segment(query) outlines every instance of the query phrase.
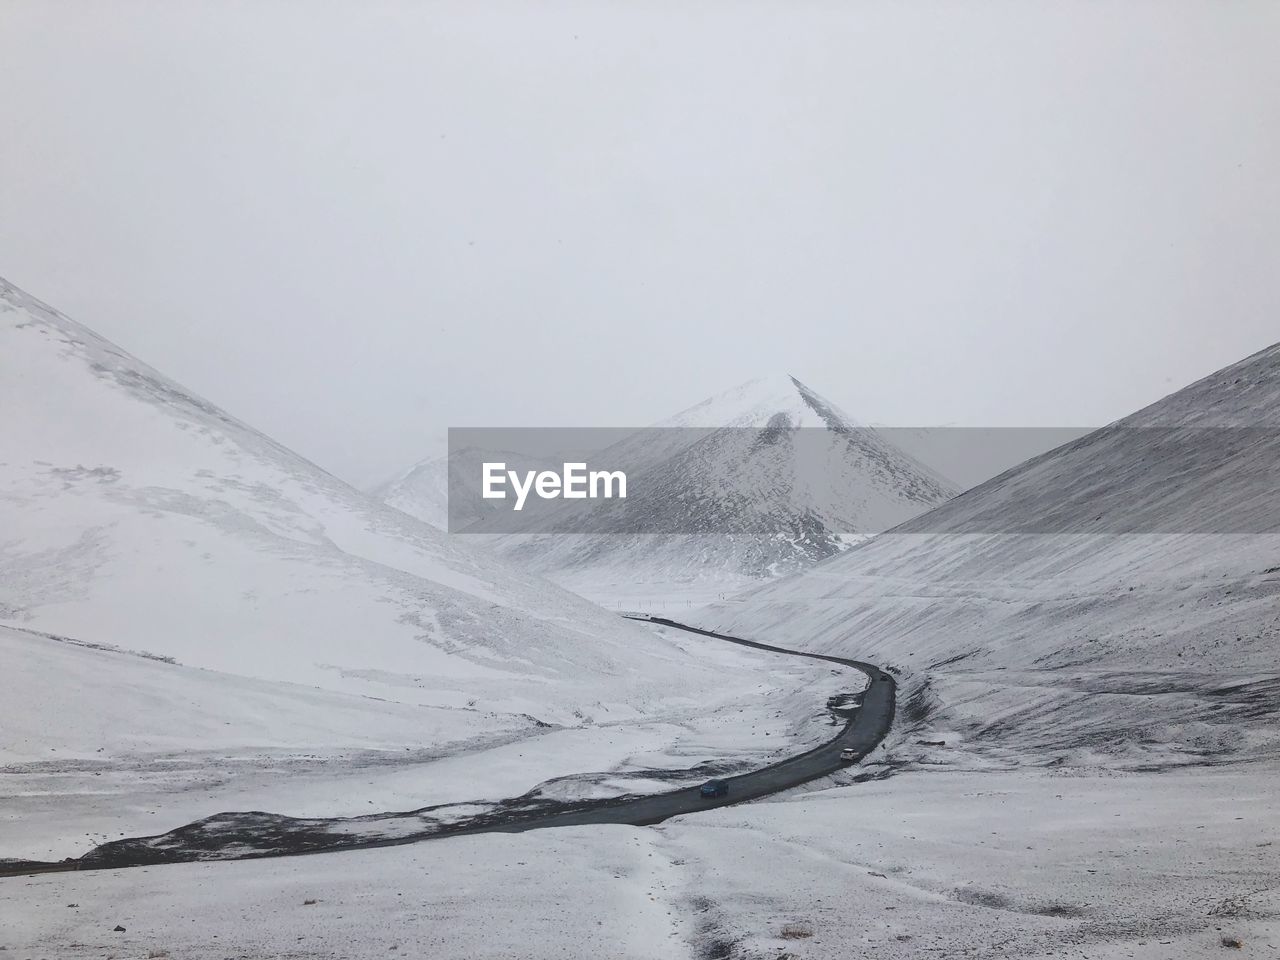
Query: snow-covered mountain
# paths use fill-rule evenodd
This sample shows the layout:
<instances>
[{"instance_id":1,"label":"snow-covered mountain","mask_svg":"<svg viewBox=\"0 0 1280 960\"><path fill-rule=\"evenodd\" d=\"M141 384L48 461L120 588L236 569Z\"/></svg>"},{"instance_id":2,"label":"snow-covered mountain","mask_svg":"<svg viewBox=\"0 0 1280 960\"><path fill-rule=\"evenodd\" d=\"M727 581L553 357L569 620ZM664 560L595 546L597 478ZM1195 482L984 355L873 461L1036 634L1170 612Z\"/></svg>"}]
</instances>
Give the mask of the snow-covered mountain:
<instances>
[{"instance_id":1,"label":"snow-covered mountain","mask_svg":"<svg viewBox=\"0 0 1280 960\"><path fill-rule=\"evenodd\" d=\"M669 645L576 597L369 498L151 369L105 340L8 284L0 284L0 623L145 654L230 674L464 711L473 710L477 729L493 728L480 714L502 712L514 728L539 720L572 722L589 705L604 704L618 716L633 714L696 667Z\"/></svg>"},{"instance_id":2,"label":"snow-covered mountain","mask_svg":"<svg viewBox=\"0 0 1280 960\"><path fill-rule=\"evenodd\" d=\"M486 449L470 446L453 451L452 455L444 452L424 458L396 477L370 490L370 495L392 507L442 530L449 529L451 503L455 526L460 529L483 520L500 509L499 501L482 499L475 483L468 483L462 478L479 476L483 461L519 462L528 469L560 469L563 461L554 463L507 451Z\"/></svg>"},{"instance_id":3,"label":"snow-covered mountain","mask_svg":"<svg viewBox=\"0 0 1280 960\"><path fill-rule=\"evenodd\" d=\"M954 486L791 376L778 376L751 381L699 404L647 430L636 431L593 456L593 463L625 468L632 491L627 501L600 501L590 510L568 503L560 507L554 535L512 535L496 538L493 548L525 566L602 602L626 603L628 598L711 596L813 565L839 552L853 542L908 519L954 495Z\"/></svg>"},{"instance_id":4,"label":"snow-covered mountain","mask_svg":"<svg viewBox=\"0 0 1280 960\"><path fill-rule=\"evenodd\" d=\"M1276 345L1208 377L1121 421L1039 456L814 569L695 614L699 624L765 640L804 637L814 650L852 653L899 667L915 694L913 716L950 726L947 743L1070 759L1094 751L1113 752L1135 763L1216 762L1278 750L1273 725L1280 704L1280 544L1280 348Z\"/></svg>"},{"instance_id":5,"label":"snow-covered mountain","mask_svg":"<svg viewBox=\"0 0 1280 960\"><path fill-rule=\"evenodd\" d=\"M398 474L368 489L369 496L441 530L447 529L448 521L449 481L448 459L444 444L439 444L441 450L423 458Z\"/></svg>"}]
</instances>

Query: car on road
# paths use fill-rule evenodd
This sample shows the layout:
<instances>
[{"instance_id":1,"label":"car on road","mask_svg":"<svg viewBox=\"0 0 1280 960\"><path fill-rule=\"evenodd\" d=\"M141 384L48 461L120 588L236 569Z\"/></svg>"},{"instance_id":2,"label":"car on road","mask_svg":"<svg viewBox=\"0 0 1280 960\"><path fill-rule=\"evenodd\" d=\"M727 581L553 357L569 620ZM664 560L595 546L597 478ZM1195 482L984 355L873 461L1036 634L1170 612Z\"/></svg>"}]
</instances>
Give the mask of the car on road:
<instances>
[{"instance_id":1,"label":"car on road","mask_svg":"<svg viewBox=\"0 0 1280 960\"><path fill-rule=\"evenodd\" d=\"M723 780L712 780L703 784L700 789L700 796L703 798L714 798L723 797L728 794L728 783Z\"/></svg>"},{"instance_id":2,"label":"car on road","mask_svg":"<svg viewBox=\"0 0 1280 960\"><path fill-rule=\"evenodd\" d=\"M845 763L849 763L856 760L856 751L852 748L843 748L840 754L840 762Z\"/></svg>"}]
</instances>

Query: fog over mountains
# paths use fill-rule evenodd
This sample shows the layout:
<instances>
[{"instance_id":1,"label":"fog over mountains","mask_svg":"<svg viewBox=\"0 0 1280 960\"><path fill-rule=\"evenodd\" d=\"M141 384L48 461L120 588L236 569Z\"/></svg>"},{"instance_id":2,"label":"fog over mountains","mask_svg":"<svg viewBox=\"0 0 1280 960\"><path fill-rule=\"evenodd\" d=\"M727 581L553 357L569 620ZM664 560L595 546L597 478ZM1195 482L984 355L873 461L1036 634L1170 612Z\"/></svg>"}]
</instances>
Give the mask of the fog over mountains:
<instances>
[{"instance_id":1,"label":"fog over mountains","mask_svg":"<svg viewBox=\"0 0 1280 960\"><path fill-rule=\"evenodd\" d=\"M0 960L1191 960L1280 958L1280 342L1280 19L1280 3L876 3L0 2L0 340Z\"/></svg>"}]
</instances>

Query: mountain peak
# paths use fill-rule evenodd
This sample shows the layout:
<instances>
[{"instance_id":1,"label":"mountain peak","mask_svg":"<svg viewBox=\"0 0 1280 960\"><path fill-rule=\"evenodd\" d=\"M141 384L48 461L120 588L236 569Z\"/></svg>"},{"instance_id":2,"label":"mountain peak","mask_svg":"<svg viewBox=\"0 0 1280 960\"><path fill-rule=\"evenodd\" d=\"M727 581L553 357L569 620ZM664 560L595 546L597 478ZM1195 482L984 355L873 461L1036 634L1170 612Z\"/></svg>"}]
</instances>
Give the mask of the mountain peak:
<instances>
[{"instance_id":1,"label":"mountain peak","mask_svg":"<svg viewBox=\"0 0 1280 960\"><path fill-rule=\"evenodd\" d=\"M741 427L764 427L779 414L785 414L794 427L826 427L832 429L855 429L859 423L791 374L771 374L746 381L713 396L655 425L661 427L706 428Z\"/></svg>"}]
</instances>

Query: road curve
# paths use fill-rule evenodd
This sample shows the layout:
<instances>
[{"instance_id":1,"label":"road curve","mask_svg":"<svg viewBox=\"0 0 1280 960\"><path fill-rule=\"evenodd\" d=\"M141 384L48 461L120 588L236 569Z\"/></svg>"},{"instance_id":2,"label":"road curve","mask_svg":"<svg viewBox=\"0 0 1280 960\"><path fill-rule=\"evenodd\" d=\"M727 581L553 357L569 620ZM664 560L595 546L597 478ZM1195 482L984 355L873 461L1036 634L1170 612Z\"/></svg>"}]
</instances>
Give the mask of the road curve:
<instances>
[{"instance_id":1,"label":"road curve","mask_svg":"<svg viewBox=\"0 0 1280 960\"><path fill-rule=\"evenodd\" d=\"M768 651L846 665L867 675L869 681L859 707L837 737L817 747L764 768L739 775L721 778L730 786L727 796L719 798L701 798L698 786L643 797L601 801L597 807L541 817L536 822L495 827L481 832L516 832L547 827L595 824L651 825L676 816L764 797L826 776L848 765L839 759L843 749L852 748L858 761L873 751L890 729L895 712L896 684L891 676L871 664L846 658L802 652L700 629L660 617L631 617L664 626Z\"/></svg>"},{"instance_id":2,"label":"road curve","mask_svg":"<svg viewBox=\"0 0 1280 960\"><path fill-rule=\"evenodd\" d=\"M544 801L534 805L515 800L498 805L498 809L463 822L437 826L420 832L383 837L353 836L314 830L317 823L263 813L222 814L157 837L119 840L104 844L79 858L56 862L11 861L0 863L0 876L67 870L104 869L196 860L239 859L390 846L449 836L523 832L531 830L595 824L652 825L673 817L761 798L828 775L848 765L840 760L841 751L851 749L859 760L871 752L889 731L895 712L896 685L892 677L872 664L845 658L793 650L688 626L665 618L631 616L655 624L771 652L836 663L865 673L869 681L857 708L839 734L826 743L763 768L723 779L729 787L726 797L702 798L697 785L666 793L598 800ZM244 818L243 828L235 829L236 817Z\"/></svg>"}]
</instances>

